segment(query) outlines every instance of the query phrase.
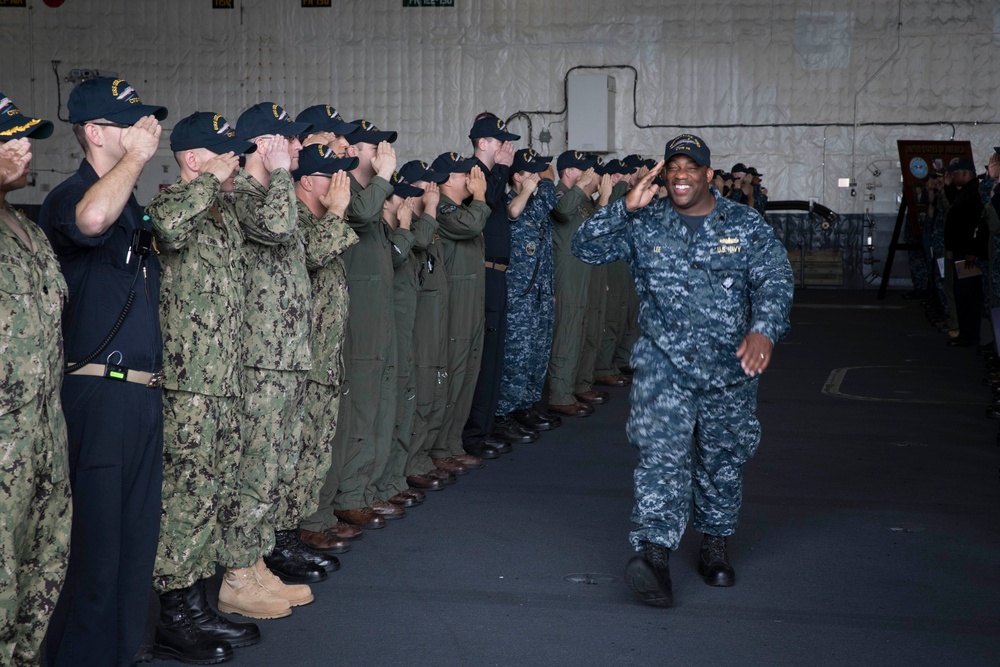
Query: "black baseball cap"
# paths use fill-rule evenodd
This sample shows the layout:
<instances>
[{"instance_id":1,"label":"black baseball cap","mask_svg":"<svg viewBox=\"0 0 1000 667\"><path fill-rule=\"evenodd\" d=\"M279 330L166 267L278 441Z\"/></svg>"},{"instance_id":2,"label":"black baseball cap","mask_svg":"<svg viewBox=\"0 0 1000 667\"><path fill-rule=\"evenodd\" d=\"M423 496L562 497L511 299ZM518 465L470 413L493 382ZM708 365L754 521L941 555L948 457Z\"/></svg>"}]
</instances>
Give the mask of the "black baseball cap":
<instances>
[{"instance_id":1,"label":"black baseball cap","mask_svg":"<svg viewBox=\"0 0 1000 667\"><path fill-rule=\"evenodd\" d=\"M237 122L237 134L240 139L249 140L265 135L277 135L287 137L296 137L306 134L311 131L312 126L308 123L295 122L287 112L280 105L270 102L261 102L244 111L240 116Z\"/></svg>"},{"instance_id":2,"label":"black baseball cap","mask_svg":"<svg viewBox=\"0 0 1000 667\"><path fill-rule=\"evenodd\" d=\"M298 166L292 174L296 182L306 175L316 175L329 176L341 171L350 171L358 166L359 162L357 157L338 158L332 149L323 144L311 144L300 151L298 158Z\"/></svg>"},{"instance_id":3,"label":"black baseball cap","mask_svg":"<svg viewBox=\"0 0 1000 667\"><path fill-rule=\"evenodd\" d=\"M651 170L656 166L657 162L655 159L650 158L644 160L641 166L645 166L647 169Z\"/></svg>"},{"instance_id":4,"label":"black baseball cap","mask_svg":"<svg viewBox=\"0 0 1000 667\"><path fill-rule=\"evenodd\" d=\"M710 151L708 146L701 138L691 134L681 134L669 141L666 146L664 159L666 163L673 157L679 155L686 155L696 162L699 166L706 167L710 167Z\"/></svg>"},{"instance_id":5,"label":"black baseball cap","mask_svg":"<svg viewBox=\"0 0 1000 667\"><path fill-rule=\"evenodd\" d=\"M644 160L637 154L630 154L621 160L629 169L634 171L644 164Z\"/></svg>"},{"instance_id":6,"label":"black baseball cap","mask_svg":"<svg viewBox=\"0 0 1000 667\"><path fill-rule=\"evenodd\" d=\"M760 177L763 175L754 167L748 167L746 171L746 173L750 174L754 176Z\"/></svg>"},{"instance_id":7,"label":"black baseball cap","mask_svg":"<svg viewBox=\"0 0 1000 667\"><path fill-rule=\"evenodd\" d=\"M477 165L478 159L474 157L466 158L457 153L451 152L439 155L431 165L431 170L439 174L468 173Z\"/></svg>"},{"instance_id":8,"label":"black baseball cap","mask_svg":"<svg viewBox=\"0 0 1000 667\"><path fill-rule=\"evenodd\" d=\"M0 142L3 142L26 137L37 139L45 139L52 135L55 127L51 121L28 117L24 115L12 101L4 94L0 92Z\"/></svg>"},{"instance_id":9,"label":"black baseball cap","mask_svg":"<svg viewBox=\"0 0 1000 667\"><path fill-rule=\"evenodd\" d=\"M598 156L594 156L595 164L593 165L596 175L602 176L606 174L610 174L615 173L611 168L608 163L605 162L602 157Z\"/></svg>"},{"instance_id":10,"label":"black baseball cap","mask_svg":"<svg viewBox=\"0 0 1000 667\"><path fill-rule=\"evenodd\" d=\"M74 124L82 123L102 118L112 122L130 126L145 116L153 115L157 120L164 120L168 113L166 107L143 104L135 90L123 79L114 79L107 77L99 77L80 82L71 91L67 104L70 122Z\"/></svg>"},{"instance_id":11,"label":"black baseball cap","mask_svg":"<svg viewBox=\"0 0 1000 667\"><path fill-rule=\"evenodd\" d=\"M346 122L334 107L328 105L314 105L302 111L296 116L295 122L308 123L312 126L310 132L331 132L340 136L345 136L358 129L358 125Z\"/></svg>"},{"instance_id":12,"label":"black baseball cap","mask_svg":"<svg viewBox=\"0 0 1000 667\"><path fill-rule=\"evenodd\" d=\"M731 174L740 173L747 173L748 169L746 165L742 163L736 163L730 171Z\"/></svg>"},{"instance_id":13,"label":"black baseball cap","mask_svg":"<svg viewBox=\"0 0 1000 667\"><path fill-rule=\"evenodd\" d=\"M448 174L440 174L432 171L427 163L421 160L411 160L400 167L397 173L402 180L411 184L422 181L438 183L439 184L448 180Z\"/></svg>"},{"instance_id":14,"label":"black baseball cap","mask_svg":"<svg viewBox=\"0 0 1000 667\"><path fill-rule=\"evenodd\" d=\"M492 114L484 114L475 121L469 135L470 139L489 137L495 138L501 141L515 141L521 139L520 135L514 134L509 132L505 122L498 117Z\"/></svg>"},{"instance_id":15,"label":"black baseball cap","mask_svg":"<svg viewBox=\"0 0 1000 667\"><path fill-rule=\"evenodd\" d=\"M964 170L976 172L976 167L972 160L966 157L960 157L948 165L945 169L946 174Z\"/></svg>"},{"instance_id":16,"label":"black baseball cap","mask_svg":"<svg viewBox=\"0 0 1000 667\"><path fill-rule=\"evenodd\" d=\"M559 171L569 168L578 168L584 170L594 167L597 163L597 159L592 155L578 151L572 151L568 150L559 155L557 162L557 167Z\"/></svg>"},{"instance_id":17,"label":"black baseball cap","mask_svg":"<svg viewBox=\"0 0 1000 667\"><path fill-rule=\"evenodd\" d=\"M226 153L231 151L237 155L254 152L257 148L256 144L237 138L235 131L221 115L210 112L196 112L179 121L171 132L170 141L170 149L175 152L198 148L204 148L218 154Z\"/></svg>"},{"instance_id":18,"label":"black baseball cap","mask_svg":"<svg viewBox=\"0 0 1000 667\"><path fill-rule=\"evenodd\" d=\"M515 152L514 158L511 167L511 173L516 173L522 171L526 171L532 173L539 173L544 171L549 167L552 160L552 156L542 156L529 147Z\"/></svg>"},{"instance_id":19,"label":"black baseball cap","mask_svg":"<svg viewBox=\"0 0 1000 667\"><path fill-rule=\"evenodd\" d=\"M349 143L353 145L359 143L368 143L376 145L384 141L391 143L395 142L397 138L397 132L393 131L382 131L375 125L364 119L358 119L350 122L358 127L356 130L345 136Z\"/></svg>"},{"instance_id":20,"label":"black baseball cap","mask_svg":"<svg viewBox=\"0 0 1000 667\"><path fill-rule=\"evenodd\" d=\"M390 181L393 187L393 194L403 198L420 197L424 194L424 190L409 183L400 177L399 172L394 172Z\"/></svg>"}]
</instances>

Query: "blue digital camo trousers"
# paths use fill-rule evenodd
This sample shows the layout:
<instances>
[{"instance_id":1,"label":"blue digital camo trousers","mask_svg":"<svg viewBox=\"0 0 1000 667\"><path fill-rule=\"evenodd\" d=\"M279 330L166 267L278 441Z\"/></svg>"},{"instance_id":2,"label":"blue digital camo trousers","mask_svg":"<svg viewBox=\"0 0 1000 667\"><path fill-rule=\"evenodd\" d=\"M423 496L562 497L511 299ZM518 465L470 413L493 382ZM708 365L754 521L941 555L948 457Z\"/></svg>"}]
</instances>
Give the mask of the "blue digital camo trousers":
<instances>
[{"instance_id":1,"label":"blue digital camo trousers","mask_svg":"<svg viewBox=\"0 0 1000 667\"><path fill-rule=\"evenodd\" d=\"M506 415L513 411L529 409L541 399L552 343L554 320L554 303L552 295L536 285L528 294L524 295L510 291L508 298L507 324L504 363L501 384L501 391L497 414Z\"/></svg>"},{"instance_id":2,"label":"blue digital camo trousers","mask_svg":"<svg viewBox=\"0 0 1000 667\"><path fill-rule=\"evenodd\" d=\"M631 412L627 426L629 441L640 453L634 476L635 504L631 519L634 525L629 540L638 551L642 542L652 542L676 550L693 510L693 526L697 531L725 537L734 533L742 500L742 466L753 456L760 442L760 426L756 416L757 378L739 384L720 388L693 389L677 385L670 361L643 337L636 346L632 357L636 370L631 396Z\"/></svg>"}]
</instances>

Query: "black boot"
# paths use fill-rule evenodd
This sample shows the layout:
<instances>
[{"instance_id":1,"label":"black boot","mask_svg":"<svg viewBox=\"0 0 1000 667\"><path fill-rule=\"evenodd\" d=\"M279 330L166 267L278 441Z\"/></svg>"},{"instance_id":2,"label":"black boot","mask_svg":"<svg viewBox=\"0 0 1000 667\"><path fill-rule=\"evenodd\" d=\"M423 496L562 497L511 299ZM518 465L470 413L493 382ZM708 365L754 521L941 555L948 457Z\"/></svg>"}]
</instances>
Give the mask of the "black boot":
<instances>
[{"instance_id":1,"label":"black boot","mask_svg":"<svg viewBox=\"0 0 1000 667\"><path fill-rule=\"evenodd\" d=\"M160 594L160 620L155 630L154 641L149 651L154 658L171 659L190 664L216 664L230 660L233 654L232 649L228 642L216 638L200 629L194 622L187 601L190 594L190 587Z\"/></svg>"},{"instance_id":2,"label":"black boot","mask_svg":"<svg viewBox=\"0 0 1000 667\"><path fill-rule=\"evenodd\" d=\"M672 583L669 570L670 549L661 545L643 541L643 555L633 557L627 565L625 575L626 582L633 591L638 594L644 603L648 605L662 607L669 607L673 605Z\"/></svg>"},{"instance_id":3,"label":"black boot","mask_svg":"<svg viewBox=\"0 0 1000 667\"><path fill-rule=\"evenodd\" d=\"M187 604L192 620L200 630L218 639L228 642L232 648L241 648L258 643L261 637L259 629L256 624L248 622L235 622L219 615L209 604L205 590L205 579L196 582L191 588L187 589Z\"/></svg>"},{"instance_id":4,"label":"black boot","mask_svg":"<svg viewBox=\"0 0 1000 667\"><path fill-rule=\"evenodd\" d=\"M495 438L505 441L512 444L527 444L533 442L539 438L536 432L528 433L522 430L516 422L506 416L495 417L491 435Z\"/></svg>"},{"instance_id":5,"label":"black boot","mask_svg":"<svg viewBox=\"0 0 1000 667\"><path fill-rule=\"evenodd\" d=\"M317 583L326 579L328 573L321 567L308 561L297 547L298 541L294 531L276 531L276 544L271 554L264 556L265 563L272 572L287 583Z\"/></svg>"},{"instance_id":6,"label":"black boot","mask_svg":"<svg viewBox=\"0 0 1000 667\"><path fill-rule=\"evenodd\" d=\"M305 560L322 568L327 573L333 573L340 569L340 561L336 556L324 554L320 551L309 546L301 541L298 530L291 531L280 531L291 533L290 539L295 542L295 547Z\"/></svg>"},{"instance_id":7,"label":"black boot","mask_svg":"<svg viewBox=\"0 0 1000 667\"><path fill-rule=\"evenodd\" d=\"M707 584L713 586L728 587L735 585L735 573L728 560L726 549L726 537L704 534L703 540L700 551L698 571L704 578Z\"/></svg>"}]
</instances>

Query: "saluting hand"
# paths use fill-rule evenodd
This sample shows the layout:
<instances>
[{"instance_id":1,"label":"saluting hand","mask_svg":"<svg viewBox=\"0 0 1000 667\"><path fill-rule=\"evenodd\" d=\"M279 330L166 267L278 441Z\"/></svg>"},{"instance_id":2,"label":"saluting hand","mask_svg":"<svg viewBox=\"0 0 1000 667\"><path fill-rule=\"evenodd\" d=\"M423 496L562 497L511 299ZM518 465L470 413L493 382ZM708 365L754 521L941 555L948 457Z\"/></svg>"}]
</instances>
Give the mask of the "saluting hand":
<instances>
[{"instance_id":1,"label":"saluting hand","mask_svg":"<svg viewBox=\"0 0 1000 667\"><path fill-rule=\"evenodd\" d=\"M384 141L378 144L376 151L376 155L372 160L372 166L375 170L377 175L386 180L390 180L397 164L397 157L394 149L390 143Z\"/></svg>"},{"instance_id":2,"label":"saluting hand","mask_svg":"<svg viewBox=\"0 0 1000 667\"><path fill-rule=\"evenodd\" d=\"M646 206L655 198L658 193L658 186L653 182L665 163L662 160L655 165L653 169L646 173L628 193L625 199L626 209L631 212Z\"/></svg>"},{"instance_id":3,"label":"saluting hand","mask_svg":"<svg viewBox=\"0 0 1000 667\"><path fill-rule=\"evenodd\" d=\"M423 210L433 217L436 213L440 198L440 191L437 183L429 182L424 186L424 193L422 196Z\"/></svg>"},{"instance_id":4,"label":"saluting hand","mask_svg":"<svg viewBox=\"0 0 1000 667\"><path fill-rule=\"evenodd\" d=\"M555 179L555 173L553 167L550 162L547 167L544 171L539 174L540 179L546 179L554 181Z\"/></svg>"},{"instance_id":5,"label":"saluting hand","mask_svg":"<svg viewBox=\"0 0 1000 667\"><path fill-rule=\"evenodd\" d=\"M258 153L261 157L264 168L271 174L280 167L290 171L291 165L291 157L289 153L289 143L288 139L282 136L274 135L259 137L254 140L258 147Z\"/></svg>"},{"instance_id":6,"label":"saluting hand","mask_svg":"<svg viewBox=\"0 0 1000 667\"><path fill-rule=\"evenodd\" d=\"M529 196L536 191L540 180L539 174L533 173L528 176L521 184L521 191L528 193Z\"/></svg>"},{"instance_id":7,"label":"saluting hand","mask_svg":"<svg viewBox=\"0 0 1000 667\"><path fill-rule=\"evenodd\" d=\"M473 167L468 176L468 188L474 200L485 201L485 196L487 188L487 184L485 176L478 165Z\"/></svg>"},{"instance_id":8,"label":"saluting hand","mask_svg":"<svg viewBox=\"0 0 1000 667\"><path fill-rule=\"evenodd\" d=\"M411 225L413 214L414 198L406 198L400 205L397 211L398 228L409 230Z\"/></svg>"},{"instance_id":9,"label":"saluting hand","mask_svg":"<svg viewBox=\"0 0 1000 667\"><path fill-rule=\"evenodd\" d=\"M239 160L235 153L231 151L226 153L217 155L203 163L199 171L200 174L210 173L218 179L220 183L231 177L239 169Z\"/></svg>"},{"instance_id":10,"label":"saluting hand","mask_svg":"<svg viewBox=\"0 0 1000 667\"><path fill-rule=\"evenodd\" d=\"M162 128L154 116L150 115L139 119L135 124L122 130L120 142L122 147L127 155L133 155L143 163L148 162L153 156L158 147Z\"/></svg>"},{"instance_id":11,"label":"saluting hand","mask_svg":"<svg viewBox=\"0 0 1000 667\"><path fill-rule=\"evenodd\" d=\"M32 157L30 142L28 138L20 138L0 145L0 185L11 183L19 179L28 171Z\"/></svg>"},{"instance_id":12,"label":"saluting hand","mask_svg":"<svg viewBox=\"0 0 1000 667\"><path fill-rule=\"evenodd\" d=\"M598 186L598 193L601 200L607 202L613 188L612 177L610 174L605 174L601 176Z\"/></svg>"},{"instance_id":13,"label":"saluting hand","mask_svg":"<svg viewBox=\"0 0 1000 667\"><path fill-rule=\"evenodd\" d=\"M326 208L328 213L332 213L343 218L350 201L351 196L350 189L350 180L346 171L339 171L332 175L328 189L319 199L320 203Z\"/></svg>"},{"instance_id":14,"label":"saluting hand","mask_svg":"<svg viewBox=\"0 0 1000 667\"><path fill-rule=\"evenodd\" d=\"M585 191L597 177L594 168L589 168L581 174L575 184L576 186Z\"/></svg>"},{"instance_id":15,"label":"saluting hand","mask_svg":"<svg viewBox=\"0 0 1000 667\"><path fill-rule=\"evenodd\" d=\"M496 152L495 159L496 164L511 166L514 158L515 152L513 144L508 141L504 141Z\"/></svg>"}]
</instances>

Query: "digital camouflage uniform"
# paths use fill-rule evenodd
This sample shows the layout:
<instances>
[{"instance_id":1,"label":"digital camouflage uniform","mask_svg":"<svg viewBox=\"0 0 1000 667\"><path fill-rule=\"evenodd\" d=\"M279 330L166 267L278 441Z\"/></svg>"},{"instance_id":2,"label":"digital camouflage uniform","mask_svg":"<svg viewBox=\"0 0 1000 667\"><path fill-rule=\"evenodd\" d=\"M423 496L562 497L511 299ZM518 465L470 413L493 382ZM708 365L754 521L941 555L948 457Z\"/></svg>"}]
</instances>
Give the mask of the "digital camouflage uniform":
<instances>
[{"instance_id":1,"label":"digital camouflage uniform","mask_svg":"<svg viewBox=\"0 0 1000 667\"><path fill-rule=\"evenodd\" d=\"M240 336L244 313L242 235L232 204L222 199L219 180L213 174L203 174L188 183L181 178L152 198L146 210L152 221L162 268L160 309L165 365L171 370L162 383L164 408L163 495L158 549L152 584L157 593L186 588L214 574L225 526L231 526L238 513L235 473L240 467L242 448L239 428L241 387Z\"/></svg>"},{"instance_id":2,"label":"digital camouflage uniform","mask_svg":"<svg viewBox=\"0 0 1000 667\"><path fill-rule=\"evenodd\" d=\"M436 468L429 454L440 433L448 401L448 314L449 288L440 236L435 232L426 250L414 249L413 254L418 266L419 283L413 335L415 406L411 436L411 456L407 463L406 475L425 474Z\"/></svg>"},{"instance_id":3,"label":"digital camouflage uniform","mask_svg":"<svg viewBox=\"0 0 1000 667\"><path fill-rule=\"evenodd\" d=\"M45 233L5 203L2 210L17 219L32 243L30 250L6 225L0 222L0 645L0 664L18 666L39 665L39 649L61 588L68 563L71 522L71 508L67 456L67 434L59 395L63 371L63 343L60 316L68 295L67 286Z\"/></svg>"},{"instance_id":4,"label":"digital camouflage uniform","mask_svg":"<svg viewBox=\"0 0 1000 667\"><path fill-rule=\"evenodd\" d=\"M613 360L613 365L620 370L631 366L631 351L640 336L638 321L639 315L639 301L634 280L630 272L626 270L626 280L625 295L626 305L624 317L624 330L620 336Z\"/></svg>"},{"instance_id":5,"label":"digital camouflage uniform","mask_svg":"<svg viewBox=\"0 0 1000 667\"><path fill-rule=\"evenodd\" d=\"M594 204L578 186L567 188L561 181L555 188L558 203L552 212L553 226L553 253L555 272L555 319L553 341L548 371L548 402L553 405L569 405L577 402L574 396L586 330L592 267L573 256L571 246L573 236L583 221L594 212Z\"/></svg>"},{"instance_id":6,"label":"digital camouflage uniform","mask_svg":"<svg viewBox=\"0 0 1000 667\"><path fill-rule=\"evenodd\" d=\"M497 415L506 415L514 411L531 409L541 399L552 340L554 321L554 297L553 292L554 270L552 251L552 224L550 213L556 204L555 187L551 180L542 178L516 220L511 221L511 243L510 264L507 271L508 298L504 364ZM512 190L507 196L507 206L515 198Z\"/></svg>"},{"instance_id":7,"label":"digital camouflage uniform","mask_svg":"<svg viewBox=\"0 0 1000 667\"><path fill-rule=\"evenodd\" d=\"M344 466L338 490L331 499L333 510L348 510L366 507L375 501L375 484L388 460L395 420L396 384L396 357L392 294L392 266L388 228L381 220L382 204L392 193L391 183L376 175L365 189L350 175L352 199L346 212L347 222L360 240L343 254L351 300L343 351L343 357L348 390L341 395L340 416L333 447L344 451ZM317 526L321 515L327 517L324 529L336 524L329 507L322 504L309 523Z\"/></svg>"},{"instance_id":8,"label":"digital camouflage uniform","mask_svg":"<svg viewBox=\"0 0 1000 667\"><path fill-rule=\"evenodd\" d=\"M302 233L298 226L297 202L291 174L283 168L270 173L270 186L265 188L245 170L236 175L234 190L225 197L233 203L245 238L244 253L246 268L244 279L245 317L242 335L243 388L244 392L242 434L244 446L239 477L239 515L223 541L222 564L231 569L251 566L274 548L274 531L295 528L295 524L285 525L288 508L284 497L295 474L302 433L302 399L307 374L312 365L309 345L311 292Z\"/></svg>"},{"instance_id":9,"label":"digital camouflage uniform","mask_svg":"<svg viewBox=\"0 0 1000 667\"><path fill-rule=\"evenodd\" d=\"M485 277L483 229L491 210L487 204L473 199L467 206L460 205L441 194L437 217L449 288L448 319L448 368L449 384L448 403L441 429L430 453L433 458L444 458L464 454L462 432L471 408L480 367L485 321Z\"/></svg>"},{"instance_id":10,"label":"digital camouflage uniform","mask_svg":"<svg viewBox=\"0 0 1000 667\"><path fill-rule=\"evenodd\" d=\"M394 267L393 288L394 313L397 345L397 388L396 417L391 451L384 472L376 485L380 498L387 499L407 489L406 472L412 453L412 434L415 406L415 382L413 345L415 317L420 277L420 265L413 251L418 248L425 249L432 239L437 227L436 220L424 215L413 218L410 229L395 228L392 238L392 259Z\"/></svg>"},{"instance_id":11,"label":"digital camouflage uniform","mask_svg":"<svg viewBox=\"0 0 1000 667\"><path fill-rule=\"evenodd\" d=\"M734 532L742 499L741 467L759 447L760 429L755 413L758 378L746 376L735 353L748 332L761 333L774 343L786 333L793 292L793 277L784 248L758 213L723 198L712 188L717 204L693 235L666 199L656 200L641 210L628 214L623 200L602 209L583 224L572 243L575 255L592 263L628 260L640 296L642 336L633 352L634 380L627 431L630 442L640 451L635 475L635 504L630 542L637 550L645 540L675 550L687 525L693 496L695 529L712 535L727 536Z\"/></svg>"},{"instance_id":12,"label":"digital camouflage uniform","mask_svg":"<svg viewBox=\"0 0 1000 667\"><path fill-rule=\"evenodd\" d=\"M304 400L303 444L298 467L300 472L296 483L289 492L290 506L301 520L300 527L318 532L337 523L332 508L332 501L339 486L344 464L344 449L333 447L338 426L340 397L346 385L342 354L350 300L348 291L346 271L342 254L358 242L358 237L342 218L331 212L317 219L305 204L298 201L299 226L305 236L312 297L312 324L310 341L313 369L309 372ZM318 513L320 507L326 508L324 512Z\"/></svg>"}]
</instances>

